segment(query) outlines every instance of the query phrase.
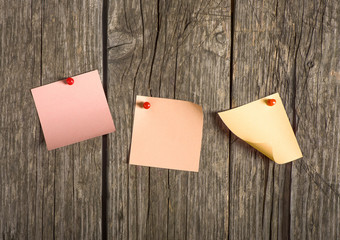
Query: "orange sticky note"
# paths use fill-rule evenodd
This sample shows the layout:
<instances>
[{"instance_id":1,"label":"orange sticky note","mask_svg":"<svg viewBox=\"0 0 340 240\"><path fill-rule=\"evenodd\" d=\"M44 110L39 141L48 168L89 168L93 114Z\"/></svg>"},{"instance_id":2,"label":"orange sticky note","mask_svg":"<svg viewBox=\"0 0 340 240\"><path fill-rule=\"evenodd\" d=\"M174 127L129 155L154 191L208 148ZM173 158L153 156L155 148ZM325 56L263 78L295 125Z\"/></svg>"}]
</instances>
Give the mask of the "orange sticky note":
<instances>
[{"instance_id":1,"label":"orange sticky note","mask_svg":"<svg viewBox=\"0 0 340 240\"><path fill-rule=\"evenodd\" d=\"M193 103L185 101L160 98L141 96L137 96L136 101L130 157L130 164L162 168L173 169L198 172L199 164L203 123L203 114L202 107ZM150 108L146 109L142 106L146 102L150 102Z\"/></svg>"},{"instance_id":2,"label":"orange sticky note","mask_svg":"<svg viewBox=\"0 0 340 240\"><path fill-rule=\"evenodd\" d=\"M280 97L278 93L274 94L248 104L226 111L218 113L219 115L228 128L237 136L262 153L272 160L279 164L287 163L302 157L302 154L299 146ZM269 99L275 99L277 103L273 106L268 106L267 101Z\"/></svg>"},{"instance_id":3,"label":"orange sticky note","mask_svg":"<svg viewBox=\"0 0 340 240\"><path fill-rule=\"evenodd\" d=\"M68 85L65 80L59 81L32 89L31 90L39 117L48 150L54 149L109 133L115 131L114 124L100 79L99 72L96 70L87 73L72 77L74 80L74 85Z\"/></svg>"}]
</instances>

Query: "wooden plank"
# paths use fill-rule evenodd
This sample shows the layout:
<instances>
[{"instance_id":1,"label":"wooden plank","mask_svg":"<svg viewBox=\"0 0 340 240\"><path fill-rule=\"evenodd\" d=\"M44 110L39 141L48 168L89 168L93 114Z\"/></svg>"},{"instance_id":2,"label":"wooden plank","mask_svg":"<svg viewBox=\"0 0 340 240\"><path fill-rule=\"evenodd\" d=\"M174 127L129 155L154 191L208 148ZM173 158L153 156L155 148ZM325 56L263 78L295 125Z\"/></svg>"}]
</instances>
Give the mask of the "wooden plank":
<instances>
[{"instance_id":1,"label":"wooden plank","mask_svg":"<svg viewBox=\"0 0 340 240\"><path fill-rule=\"evenodd\" d=\"M283 24L284 18L284 9L276 9L281 3L266 0L260 1L235 1L235 8L233 58L232 101L232 107L236 107L279 91L289 117L292 121L294 115L292 103L294 99L295 86L291 84L294 54L295 50L294 39L294 31ZM289 207L291 163L283 165L278 165L233 135L232 139L230 163L230 220L230 227L229 231L231 239L287 239L289 232ZM281 42L286 33L288 37L286 42Z\"/></svg>"},{"instance_id":2,"label":"wooden plank","mask_svg":"<svg viewBox=\"0 0 340 240\"><path fill-rule=\"evenodd\" d=\"M311 3L307 1L288 2L264 0L260 1L236 1L235 10L235 20L232 94L233 106L237 106L278 91L281 96L305 157L301 160L285 165L277 165L235 137L231 149L230 180L231 184L230 215L230 237L236 239L285 239L289 238L306 239L324 238L335 239L339 238L337 227L339 223L339 200L338 185L339 171L337 167L339 163L339 133L335 130L339 125L339 86L329 74L339 68L339 38L337 34L339 27L336 23L339 18L338 11L339 5L334 1ZM322 147L317 139L328 140ZM327 107L328 102L334 103Z\"/></svg>"},{"instance_id":3,"label":"wooden plank","mask_svg":"<svg viewBox=\"0 0 340 240\"><path fill-rule=\"evenodd\" d=\"M228 1L217 2L183 1L168 2L164 1L126 1L122 0L109 2L108 20L108 97L118 132L109 136L108 143L109 174L108 239L226 239L228 223L228 177L229 145L227 133L220 129L223 125L217 117L216 112L226 109L229 105L230 6ZM202 105L205 111L204 132L199 173L192 173L128 165L134 104L136 94L172 98L192 101Z\"/></svg>"},{"instance_id":4,"label":"wooden plank","mask_svg":"<svg viewBox=\"0 0 340 240\"><path fill-rule=\"evenodd\" d=\"M298 239L340 239L340 143L340 32L340 1L321 1L312 3L305 1L294 8L300 8L299 19L295 21L295 27L298 31L298 50L295 57L296 94L295 106L296 110L296 134L303 151L304 158L294 163L292 170L292 179L291 228L290 237Z\"/></svg>"},{"instance_id":5,"label":"wooden plank","mask_svg":"<svg viewBox=\"0 0 340 240\"><path fill-rule=\"evenodd\" d=\"M186 99L195 101L202 105L204 110L204 126L199 174L190 173L188 177L187 192L182 191L182 196L176 196L182 185L176 186L176 176L173 177L173 184L176 188L173 194L173 199L187 198L186 206L182 206L182 202L178 200L178 205L174 205L174 209L178 208L178 213L172 213L174 225L173 229L174 235L168 239L183 239L181 235L176 235L177 230L180 226L176 223L177 215L181 215L182 211L186 210L186 239L227 239L228 227L228 204L229 186L228 182L229 174L229 138L224 126L216 112L229 108L230 78L230 53L231 14L230 1L194 1L192 3L178 8L188 8L181 15L186 16L184 30L178 41L178 53L176 91L176 96Z\"/></svg>"},{"instance_id":6,"label":"wooden plank","mask_svg":"<svg viewBox=\"0 0 340 240\"><path fill-rule=\"evenodd\" d=\"M54 215L53 224L54 237L58 239L73 238L78 239L101 238L101 220L102 210L101 205L102 161L102 137L93 139L63 148L41 155L41 161L52 160L54 165L51 169L54 176L53 186L54 190ZM95 69L102 71L102 27L101 23L102 5L100 1L91 0L71 2L65 1L47 1L44 5L42 23L42 78L43 84L70 76L86 72ZM40 152L46 153L45 148Z\"/></svg>"},{"instance_id":7,"label":"wooden plank","mask_svg":"<svg viewBox=\"0 0 340 240\"><path fill-rule=\"evenodd\" d=\"M39 175L37 168L37 147L41 142L38 119L33 104L30 88L39 85L41 77L41 48L40 41L41 4L28 1L18 2L0 0L0 71L1 75L0 86L0 182L0 239L12 239L41 238L42 222L39 217L40 199L36 194L40 185L36 182Z\"/></svg>"},{"instance_id":8,"label":"wooden plank","mask_svg":"<svg viewBox=\"0 0 340 240\"><path fill-rule=\"evenodd\" d=\"M1 1L1 50L1 71L4 78L4 86L1 90L1 116L1 184L1 222L0 226L1 237L5 239L78 239L101 238L101 180L102 139L98 138L49 152L47 151L30 91L31 88L73 75L78 74L94 69L102 70L101 3L93 0L70 2L69 1L26 1L19 4Z\"/></svg>"}]
</instances>

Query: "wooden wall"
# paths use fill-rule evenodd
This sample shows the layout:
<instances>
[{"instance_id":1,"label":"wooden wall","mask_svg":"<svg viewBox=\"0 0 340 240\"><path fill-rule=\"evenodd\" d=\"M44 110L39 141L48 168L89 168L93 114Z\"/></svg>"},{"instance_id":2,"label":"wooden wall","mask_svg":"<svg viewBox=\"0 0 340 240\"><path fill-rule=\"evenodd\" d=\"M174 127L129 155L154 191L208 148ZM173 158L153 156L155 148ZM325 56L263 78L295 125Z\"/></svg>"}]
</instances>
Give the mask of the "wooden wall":
<instances>
[{"instance_id":1,"label":"wooden wall","mask_svg":"<svg viewBox=\"0 0 340 240\"><path fill-rule=\"evenodd\" d=\"M211 0L207 1L161 0L64 0L18 1L0 0L0 239L214 239L340 239L340 36L340 4L337 0L299 1L263 0ZM133 166L128 165L135 96L144 95L186 100L202 105L204 112L204 126L199 173ZM95 69L99 70L117 130L111 134L48 152L46 147L30 89ZM277 165L230 133L218 117L217 112L241 105L279 91L304 155L302 159L283 165Z\"/></svg>"}]
</instances>

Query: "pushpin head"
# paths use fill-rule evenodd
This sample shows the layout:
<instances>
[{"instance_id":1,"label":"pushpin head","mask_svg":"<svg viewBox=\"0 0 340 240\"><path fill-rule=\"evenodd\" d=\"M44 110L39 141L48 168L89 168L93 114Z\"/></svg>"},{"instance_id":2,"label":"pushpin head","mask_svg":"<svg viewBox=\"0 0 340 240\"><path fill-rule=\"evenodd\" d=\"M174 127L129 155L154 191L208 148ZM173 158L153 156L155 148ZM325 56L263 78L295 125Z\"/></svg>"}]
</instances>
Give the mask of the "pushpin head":
<instances>
[{"instance_id":1,"label":"pushpin head","mask_svg":"<svg viewBox=\"0 0 340 240\"><path fill-rule=\"evenodd\" d=\"M152 105L148 102L145 102L143 105L143 106L145 109L149 109L151 106Z\"/></svg>"},{"instance_id":2,"label":"pushpin head","mask_svg":"<svg viewBox=\"0 0 340 240\"><path fill-rule=\"evenodd\" d=\"M274 99L269 99L268 98L267 103L269 106L274 106L276 104L276 100Z\"/></svg>"},{"instance_id":3,"label":"pushpin head","mask_svg":"<svg viewBox=\"0 0 340 240\"><path fill-rule=\"evenodd\" d=\"M66 79L67 84L69 85L73 85L74 81L74 79L70 77Z\"/></svg>"}]
</instances>

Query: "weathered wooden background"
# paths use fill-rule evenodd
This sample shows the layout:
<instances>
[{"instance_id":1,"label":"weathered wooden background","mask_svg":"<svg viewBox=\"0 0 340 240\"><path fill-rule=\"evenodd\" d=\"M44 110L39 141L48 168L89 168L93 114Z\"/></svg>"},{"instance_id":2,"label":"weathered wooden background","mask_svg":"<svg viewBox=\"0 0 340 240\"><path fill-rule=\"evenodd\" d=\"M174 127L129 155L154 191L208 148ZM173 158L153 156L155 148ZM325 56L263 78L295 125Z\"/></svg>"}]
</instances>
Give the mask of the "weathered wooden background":
<instances>
[{"instance_id":1,"label":"weathered wooden background","mask_svg":"<svg viewBox=\"0 0 340 240\"><path fill-rule=\"evenodd\" d=\"M28 0L22 1L0 0L0 239L203 239L340 239L340 4L338 0L206 0L148 0ZM199 173L193 173L128 165L134 101L137 94L188 100L202 105L205 112L204 130ZM88 71L99 68L117 130L115 133L48 152L46 148L30 89L48 83ZM304 155L303 159L284 165L277 165L229 133L218 117L216 112L244 104L275 92L280 93Z\"/></svg>"}]
</instances>

